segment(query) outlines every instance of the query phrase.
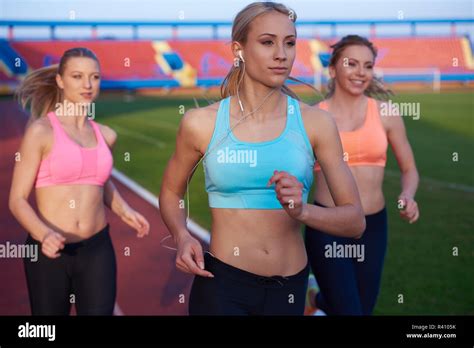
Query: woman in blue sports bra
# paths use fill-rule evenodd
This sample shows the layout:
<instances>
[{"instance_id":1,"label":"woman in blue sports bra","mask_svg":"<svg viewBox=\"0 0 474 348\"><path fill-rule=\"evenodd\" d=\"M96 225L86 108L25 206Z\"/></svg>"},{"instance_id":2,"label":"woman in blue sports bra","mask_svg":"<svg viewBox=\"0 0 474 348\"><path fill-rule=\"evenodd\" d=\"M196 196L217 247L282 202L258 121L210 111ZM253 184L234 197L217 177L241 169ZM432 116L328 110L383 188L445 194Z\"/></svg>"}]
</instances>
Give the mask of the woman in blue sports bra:
<instances>
[{"instance_id":1,"label":"woman in blue sports bra","mask_svg":"<svg viewBox=\"0 0 474 348\"><path fill-rule=\"evenodd\" d=\"M188 111L181 122L177 137L176 148L166 168L160 193L160 212L177 245L176 266L182 271L195 274L189 301L189 314L194 315L303 315L309 267L300 225L305 224L337 236L360 237L365 227L365 220L355 182L343 158L342 148L335 123L327 112L303 104L284 83L289 76L296 54L295 12L280 4L261 2L250 4L237 14L232 27L232 47L235 63L222 85L222 101L209 106ZM186 213L181 204L190 177L202 159L204 165L206 186L212 217L210 251L204 254L200 243L189 234L186 225ZM306 203L312 183L315 154L325 174L336 205L332 208L324 208Z\"/></svg>"}]
</instances>

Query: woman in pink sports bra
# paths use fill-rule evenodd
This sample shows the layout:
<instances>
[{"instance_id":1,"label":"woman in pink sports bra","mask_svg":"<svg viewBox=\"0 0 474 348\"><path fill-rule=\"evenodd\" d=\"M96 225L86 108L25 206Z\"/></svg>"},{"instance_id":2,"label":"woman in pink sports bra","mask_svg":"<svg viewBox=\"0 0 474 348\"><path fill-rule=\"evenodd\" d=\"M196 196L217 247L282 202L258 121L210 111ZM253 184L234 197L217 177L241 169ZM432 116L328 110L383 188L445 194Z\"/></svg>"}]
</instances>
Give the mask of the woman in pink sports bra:
<instances>
[{"instance_id":1,"label":"woman in pink sports bra","mask_svg":"<svg viewBox=\"0 0 474 348\"><path fill-rule=\"evenodd\" d=\"M344 157L356 181L366 219L366 228L362 237L358 239L336 237L309 227L306 228L306 246L312 269L320 289L315 301L314 292L308 291L309 302L331 315L370 315L375 305L379 290L387 242L387 216L382 188L387 147L391 145L401 171L401 191L398 198L398 203L401 217L411 223L416 222L419 216L418 206L414 198L417 190L419 178L412 150L407 138L403 121L400 115L380 116L381 102L370 96L389 98L389 93L374 76L373 69L377 52L372 43L366 39L355 35L348 35L332 46L333 50L329 66L331 79L327 98L318 105L321 109L328 110L335 119L343 146ZM315 170L315 204L325 207L334 207L334 202L323 173L317 164ZM340 255L340 250L353 252Z\"/></svg>"},{"instance_id":2,"label":"woman in pink sports bra","mask_svg":"<svg viewBox=\"0 0 474 348\"><path fill-rule=\"evenodd\" d=\"M116 296L116 261L105 212L107 206L142 237L149 233L149 224L145 218L129 206L120 195L110 178L113 162L111 150L117 138L115 131L88 118L90 107L99 94L100 70L98 59L93 52L85 48L73 48L66 51L61 58L59 65L40 69L27 76L17 91L17 95L23 106L30 104L32 116L28 124L19 152L19 159L15 164L9 200L10 210L19 222L29 233L26 243L42 249L35 263L25 258L24 263L32 315L68 315L73 302L78 315L112 315ZM28 198L34 185L35 189L37 212L29 205Z\"/></svg>"}]
</instances>

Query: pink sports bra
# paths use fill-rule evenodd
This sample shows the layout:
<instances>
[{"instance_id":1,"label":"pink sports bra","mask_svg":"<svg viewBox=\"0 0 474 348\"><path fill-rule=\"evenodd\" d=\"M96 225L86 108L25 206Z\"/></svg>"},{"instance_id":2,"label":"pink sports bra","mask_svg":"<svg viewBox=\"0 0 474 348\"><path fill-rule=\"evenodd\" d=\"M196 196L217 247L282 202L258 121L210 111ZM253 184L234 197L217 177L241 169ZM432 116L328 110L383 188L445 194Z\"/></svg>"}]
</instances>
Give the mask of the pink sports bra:
<instances>
[{"instance_id":1,"label":"pink sports bra","mask_svg":"<svg viewBox=\"0 0 474 348\"><path fill-rule=\"evenodd\" d=\"M90 120L92 126L94 130L97 143L95 147L91 148L85 148L76 143L68 136L54 112L49 112L47 115L53 128L54 136L54 142L50 153L41 161L36 180L35 188L57 185L70 185L83 184L103 186L108 179L112 170L113 164L113 158L111 152L100 131L98 126L94 121Z\"/></svg>"}]
</instances>

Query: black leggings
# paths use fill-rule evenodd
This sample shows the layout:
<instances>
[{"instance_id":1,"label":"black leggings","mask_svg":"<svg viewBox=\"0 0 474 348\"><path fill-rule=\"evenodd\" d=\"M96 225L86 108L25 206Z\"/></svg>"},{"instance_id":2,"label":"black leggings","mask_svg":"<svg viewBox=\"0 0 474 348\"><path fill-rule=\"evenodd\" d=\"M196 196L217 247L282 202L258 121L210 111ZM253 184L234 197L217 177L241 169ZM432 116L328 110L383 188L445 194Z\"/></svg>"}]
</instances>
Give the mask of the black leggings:
<instances>
[{"instance_id":1,"label":"black leggings","mask_svg":"<svg viewBox=\"0 0 474 348\"><path fill-rule=\"evenodd\" d=\"M304 315L305 297L309 272L309 264L302 270L296 274L288 277L276 276L269 277L261 276L236 268L221 261L205 252L205 269L214 274L214 278L195 276L190 294L189 315Z\"/></svg>"},{"instance_id":2,"label":"black leggings","mask_svg":"<svg viewBox=\"0 0 474 348\"><path fill-rule=\"evenodd\" d=\"M371 315L376 303L379 292L387 243L387 213L385 207L381 211L366 216L366 229L361 239L356 239L333 236L306 226L306 233L305 237L307 253L314 274L320 289L316 299L317 306L329 315ZM363 254L357 256L340 254L333 252L342 249L363 251ZM315 205L323 206L315 201Z\"/></svg>"},{"instance_id":3,"label":"black leggings","mask_svg":"<svg viewBox=\"0 0 474 348\"><path fill-rule=\"evenodd\" d=\"M61 257L54 259L49 258L41 252L41 243L28 236L25 244L36 245L38 249L38 261L32 262L28 259L24 259L24 263L29 294L32 315L69 315L71 303L75 303L77 315L112 315L116 296L116 259L109 231L109 224L106 227L88 239L75 243L68 243L60 253Z\"/></svg>"}]
</instances>

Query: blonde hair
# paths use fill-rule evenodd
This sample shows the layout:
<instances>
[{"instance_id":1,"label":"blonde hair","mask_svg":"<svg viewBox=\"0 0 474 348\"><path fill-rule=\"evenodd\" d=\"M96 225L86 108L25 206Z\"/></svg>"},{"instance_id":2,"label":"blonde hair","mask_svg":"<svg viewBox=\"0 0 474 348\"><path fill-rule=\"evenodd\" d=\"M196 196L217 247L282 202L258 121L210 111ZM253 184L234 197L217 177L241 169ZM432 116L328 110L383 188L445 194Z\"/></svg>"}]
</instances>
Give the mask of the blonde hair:
<instances>
[{"instance_id":1,"label":"blonde hair","mask_svg":"<svg viewBox=\"0 0 474 348\"><path fill-rule=\"evenodd\" d=\"M259 16L274 11L287 15L290 20L295 23L297 17L294 11L282 4L271 2L255 2L248 5L237 14L233 22L232 31L232 41L236 41L242 44L246 43L252 21ZM225 78L221 85L221 97L224 98L237 94L237 90L243 73L242 64L238 66L233 65L231 69ZM282 92L294 98L299 100L298 96L284 84L281 88ZM293 77L289 76L288 79L297 82L301 83L309 87L319 94L319 91L309 84Z\"/></svg>"},{"instance_id":2,"label":"blonde hair","mask_svg":"<svg viewBox=\"0 0 474 348\"><path fill-rule=\"evenodd\" d=\"M344 49L350 46L358 45L367 47L372 52L374 61L377 55L377 48L367 39L357 35L347 35L336 43L330 46L333 50L330 60L329 66L335 67ZM364 92L365 95L371 97L382 100L387 100L394 94L391 90L385 87L381 79L375 76L374 76L370 84ZM326 96L326 99L332 96L335 91L335 84L334 79L330 79L328 83L328 92Z\"/></svg>"},{"instance_id":3,"label":"blonde hair","mask_svg":"<svg viewBox=\"0 0 474 348\"><path fill-rule=\"evenodd\" d=\"M27 75L18 88L15 93L16 98L25 110L29 105L31 115L29 123L38 118L45 116L48 112L53 111L57 103L61 102L63 98L63 92L58 86L56 80L57 73L62 76L64 72L66 64L70 58L79 57L87 57L93 59L98 63L96 55L88 48L79 48L73 48L65 51L60 60L59 64L49 66L38 69Z\"/></svg>"}]
</instances>

